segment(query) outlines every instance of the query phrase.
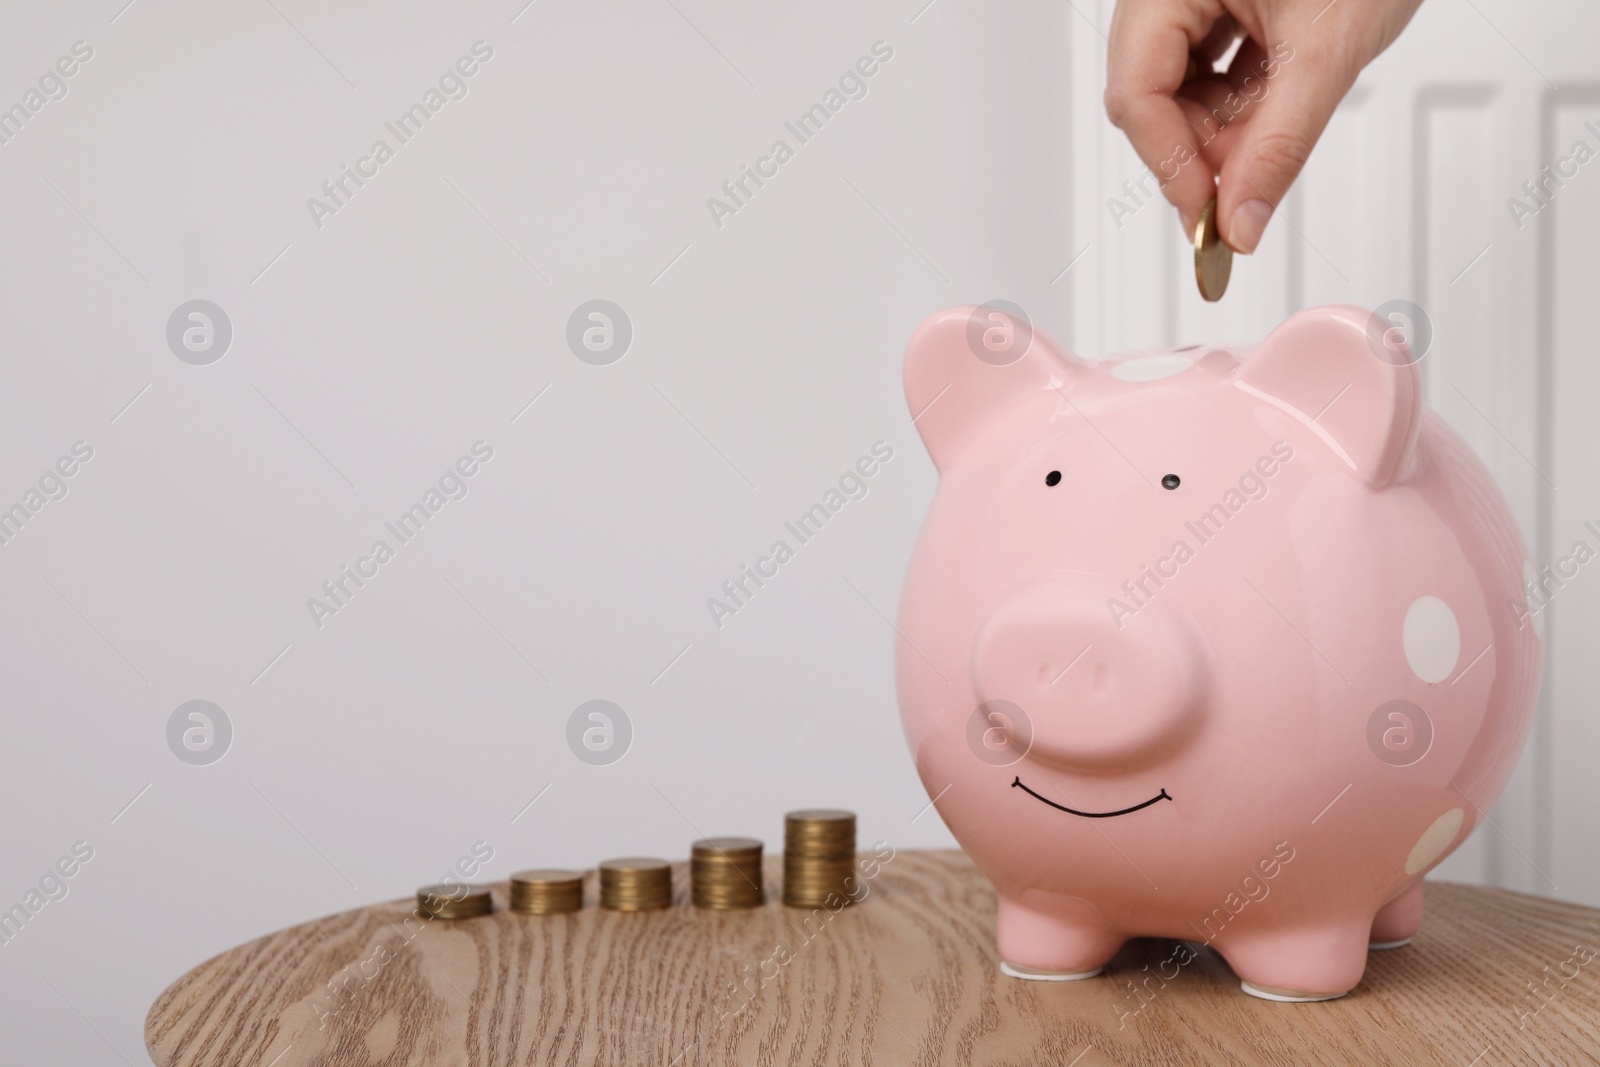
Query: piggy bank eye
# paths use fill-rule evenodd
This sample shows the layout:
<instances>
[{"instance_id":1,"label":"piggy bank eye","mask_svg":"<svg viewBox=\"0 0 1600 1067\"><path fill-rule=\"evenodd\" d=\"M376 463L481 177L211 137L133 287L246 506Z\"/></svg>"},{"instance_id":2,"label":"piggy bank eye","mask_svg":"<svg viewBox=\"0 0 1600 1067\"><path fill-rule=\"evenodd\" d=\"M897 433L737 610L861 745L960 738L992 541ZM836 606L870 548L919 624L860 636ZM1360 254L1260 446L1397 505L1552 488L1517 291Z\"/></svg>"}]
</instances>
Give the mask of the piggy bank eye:
<instances>
[{"instance_id":1,"label":"piggy bank eye","mask_svg":"<svg viewBox=\"0 0 1600 1067\"><path fill-rule=\"evenodd\" d=\"M1061 475L1059 471L1053 470L1047 474L1045 481L1047 486L1053 487L1059 483L1061 479Z\"/></svg>"},{"instance_id":2,"label":"piggy bank eye","mask_svg":"<svg viewBox=\"0 0 1600 1067\"><path fill-rule=\"evenodd\" d=\"M1180 478L1175 474L1168 473L1163 477L1161 483L1164 488L1170 490L1176 490L1180 485Z\"/></svg>"}]
</instances>

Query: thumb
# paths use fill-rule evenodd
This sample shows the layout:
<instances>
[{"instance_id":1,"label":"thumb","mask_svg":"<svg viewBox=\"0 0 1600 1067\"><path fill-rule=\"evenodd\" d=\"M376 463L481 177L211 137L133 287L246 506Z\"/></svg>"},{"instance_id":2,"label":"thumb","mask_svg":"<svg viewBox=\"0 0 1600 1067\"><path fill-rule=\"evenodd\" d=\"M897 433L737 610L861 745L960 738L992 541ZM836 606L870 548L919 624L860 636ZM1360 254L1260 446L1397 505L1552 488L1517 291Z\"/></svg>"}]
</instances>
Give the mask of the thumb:
<instances>
[{"instance_id":1,"label":"thumb","mask_svg":"<svg viewBox=\"0 0 1600 1067\"><path fill-rule=\"evenodd\" d=\"M1218 196L1219 227L1228 245L1237 252L1249 254L1256 249L1266 225L1299 174L1337 106L1356 79L1359 67L1352 69L1323 57L1297 56L1289 43L1281 42L1261 64L1267 92L1254 105L1220 169ZM1276 76L1269 72L1276 65Z\"/></svg>"}]
</instances>

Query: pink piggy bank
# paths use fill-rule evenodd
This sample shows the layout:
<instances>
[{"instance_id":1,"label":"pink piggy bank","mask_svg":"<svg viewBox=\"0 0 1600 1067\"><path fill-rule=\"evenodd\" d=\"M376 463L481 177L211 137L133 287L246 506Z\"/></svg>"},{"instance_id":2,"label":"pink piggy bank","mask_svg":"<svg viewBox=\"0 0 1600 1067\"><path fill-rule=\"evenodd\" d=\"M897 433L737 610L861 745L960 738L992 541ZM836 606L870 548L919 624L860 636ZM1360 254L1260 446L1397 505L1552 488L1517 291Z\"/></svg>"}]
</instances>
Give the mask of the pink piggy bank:
<instances>
[{"instance_id":1,"label":"pink piggy bank","mask_svg":"<svg viewBox=\"0 0 1600 1067\"><path fill-rule=\"evenodd\" d=\"M903 376L911 413L941 477L903 588L896 673L903 719L920 777L952 832L997 889L1001 970L1015 977L1066 981L1096 975L1130 936L1168 937L1214 946L1254 995L1285 1001L1339 997L1361 981L1369 949L1403 945L1422 923L1422 878L1476 827L1508 777L1528 729L1541 672L1542 641L1520 603L1531 566L1506 502L1469 446L1423 404L1416 360L1389 324L1356 307L1325 307L1296 314L1254 348L1193 346L1080 361L1006 312L991 306L945 310L925 321L909 343Z\"/></svg>"}]
</instances>

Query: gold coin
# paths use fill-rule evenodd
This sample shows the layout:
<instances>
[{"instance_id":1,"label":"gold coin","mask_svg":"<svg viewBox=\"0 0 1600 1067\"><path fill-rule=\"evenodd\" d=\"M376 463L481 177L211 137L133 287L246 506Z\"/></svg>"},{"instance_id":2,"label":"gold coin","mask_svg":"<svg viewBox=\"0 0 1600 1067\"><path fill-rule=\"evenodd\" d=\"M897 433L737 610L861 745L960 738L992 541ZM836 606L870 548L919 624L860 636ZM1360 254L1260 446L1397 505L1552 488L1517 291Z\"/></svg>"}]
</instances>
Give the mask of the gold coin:
<instances>
[{"instance_id":1,"label":"gold coin","mask_svg":"<svg viewBox=\"0 0 1600 1067\"><path fill-rule=\"evenodd\" d=\"M853 875L856 856L856 818L853 812L833 809L803 809L786 814L783 889L783 903L795 907L837 906L840 900L849 903L850 893L846 883Z\"/></svg>"},{"instance_id":2,"label":"gold coin","mask_svg":"<svg viewBox=\"0 0 1600 1067\"><path fill-rule=\"evenodd\" d=\"M668 907L672 904L672 865L661 859L632 857L605 861L599 866L600 905L604 909L622 911L656 910Z\"/></svg>"},{"instance_id":3,"label":"gold coin","mask_svg":"<svg viewBox=\"0 0 1600 1067\"><path fill-rule=\"evenodd\" d=\"M854 813L845 810L833 809L804 809L786 813L786 823L822 827L841 826L848 824L853 832L855 817Z\"/></svg>"},{"instance_id":4,"label":"gold coin","mask_svg":"<svg viewBox=\"0 0 1600 1067\"><path fill-rule=\"evenodd\" d=\"M1195 274L1200 293L1207 302L1219 301L1224 294L1230 278L1233 252L1221 238L1216 218L1217 202L1215 198L1206 205L1194 233L1195 263Z\"/></svg>"},{"instance_id":5,"label":"gold coin","mask_svg":"<svg viewBox=\"0 0 1600 1067\"><path fill-rule=\"evenodd\" d=\"M726 837L703 839L692 844L690 865L692 901L696 907L715 910L727 910L756 907L765 901L762 864L763 842L750 838Z\"/></svg>"},{"instance_id":6,"label":"gold coin","mask_svg":"<svg viewBox=\"0 0 1600 1067\"><path fill-rule=\"evenodd\" d=\"M581 884L583 877L582 872L562 869L532 869L515 872L509 877L513 888L523 885L531 887L546 886L564 886Z\"/></svg>"},{"instance_id":7,"label":"gold coin","mask_svg":"<svg viewBox=\"0 0 1600 1067\"><path fill-rule=\"evenodd\" d=\"M839 810L803 810L788 813L785 820L785 859L798 855L820 859L853 861L856 842L856 821L853 813Z\"/></svg>"},{"instance_id":8,"label":"gold coin","mask_svg":"<svg viewBox=\"0 0 1600 1067\"><path fill-rule=\"evenodd\" d=\"M786 876L784 883L783 902L786 906L810 908L827 906L834 908L845 906L854 902L852 892L859 892L859 887L852 881L846 884L853 874L849 869L834 877L796 880Z\"/></svg>"},{"instance_id":9,"label":"gold coin","mask_svg":"<svg viewBox=\"0 0 1600 1067\"><path fill-rule=\"evenodd\" d=\"M518 913L537 915L567 913L581 910L583 898L583 876L581 872L566 870L536 869L516 872L511 877L510 909Z\"/></svg>"},{"instance_id":10,"label":"gold coin","mask_svg":"<svg viewBox=\"0 0 1600 1067\"><path fill-rule=\"evenodd\" d=\"M747 855L751 853L760 853L764 844L759 839L740 837L720 837L699 840L693 843L691 850L692 856L708 855L713 856Z\"/></svg>"},{"instance_id":11,"label":"gold coin","mask_svg":"<svg viewBox=\"0 0 1600 1067\"><path fill-rule=\"evenodd\" d=\"M792 811L785 816L785 841L820 842L844 839L853 843L855 836L855 814L847 811L826 809Z\"/></svg>"},{"instance_id":12,"label":"gold coin","mask_svg":"<svg viewBox=\"0 0 1600 1067\"><path fill-rule=\"evenodd\" d=\"M493 907L491 894L486 887L478 886L441 884L420 888L417 893L419 908L423 913L437 919L457 919L475 917L490 913Z\"/></svg>"}]
</instances>

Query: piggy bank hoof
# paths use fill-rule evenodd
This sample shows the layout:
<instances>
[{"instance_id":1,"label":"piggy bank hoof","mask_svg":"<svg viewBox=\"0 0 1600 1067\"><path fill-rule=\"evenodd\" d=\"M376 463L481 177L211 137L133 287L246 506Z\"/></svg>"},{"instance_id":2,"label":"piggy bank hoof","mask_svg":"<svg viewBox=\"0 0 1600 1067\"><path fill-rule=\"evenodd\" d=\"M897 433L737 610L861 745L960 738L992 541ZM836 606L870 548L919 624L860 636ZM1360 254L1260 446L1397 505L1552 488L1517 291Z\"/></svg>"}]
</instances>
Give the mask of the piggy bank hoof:
<instances>
[{"instance_id":1,"label":"piggy bank hoof","mask_svg":"<svg viewBox=\"0 0 1600 1067\"><path fill-rule=\"evenodd\" d=\"M1060 982L1081 980L1095 977L1103 971L1104 967L1097 967L1091 970L1072 972L1061 972L1041 970L1012 964L1003 960L999 963L1001 972L1010 977L1027 980Z\"/></svg>"},{"instance_id":2,"label":"piggy bank hoof","mask_svg":"<svg viewBox=\"0 0 1600 1067\"><path fill-rule=\"evenodd\" d=\"M1296 1003L1328 1001L1342 997L1349 991L1333 993L1310 993L1268 986L1260 986L1242 979L1241 987L1245 993L1258 998L1275 1002Z\"/></svg>"},{"instance_id":3,"label":"piggy bank hoof","mask_svg":"<svg viewBox=\"0 0 1600 1067\"><path fill-rule=\"evenodd\" d=\"M1385 941L1373 941L1369 943L1368 948L1375 951L1397 949L1410 944L1413 939L1410 936L1402 939Z\"/></svg>"}]
</instances>

